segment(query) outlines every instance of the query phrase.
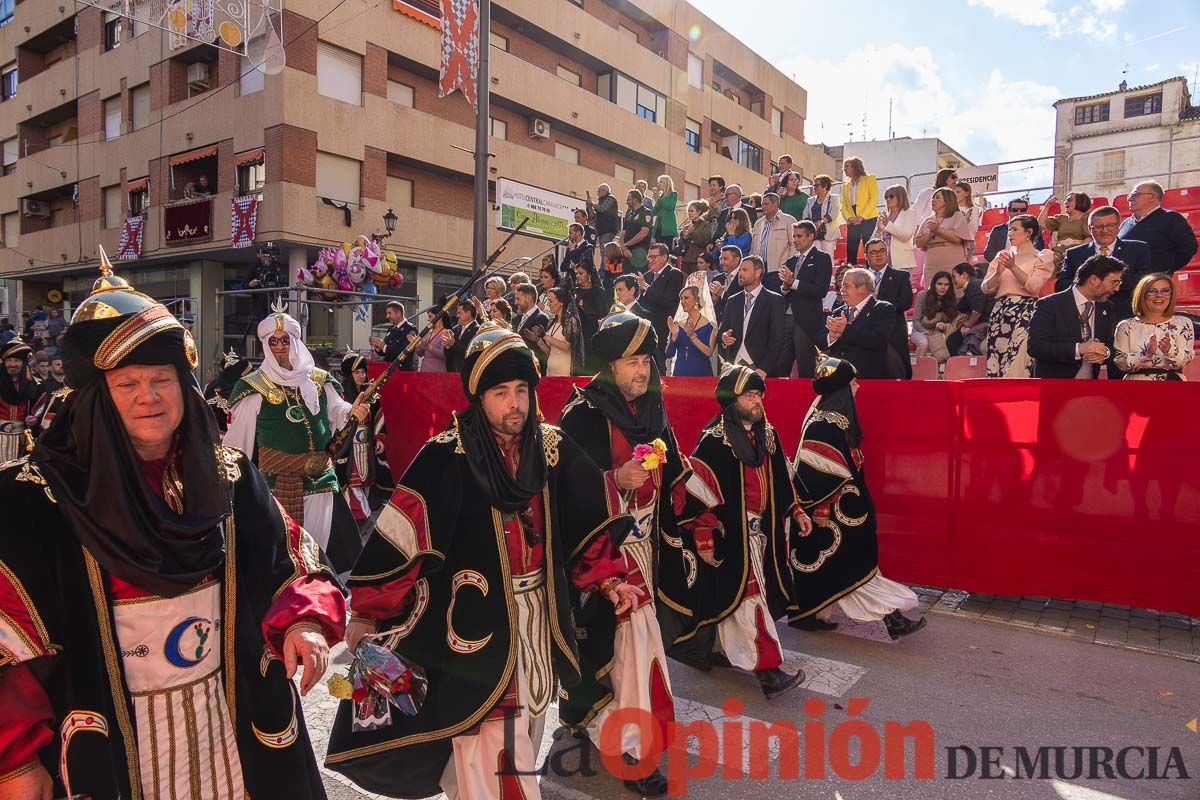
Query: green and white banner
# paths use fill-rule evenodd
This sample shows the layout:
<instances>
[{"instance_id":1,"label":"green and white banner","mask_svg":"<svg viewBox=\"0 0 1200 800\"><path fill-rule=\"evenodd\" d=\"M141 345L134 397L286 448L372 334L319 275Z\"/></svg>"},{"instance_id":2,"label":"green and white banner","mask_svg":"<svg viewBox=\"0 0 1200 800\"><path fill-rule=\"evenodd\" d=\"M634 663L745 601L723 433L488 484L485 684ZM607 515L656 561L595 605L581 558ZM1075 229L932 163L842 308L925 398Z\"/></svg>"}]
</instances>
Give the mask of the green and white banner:
<instances>
[{"instance_id":1,"label":"green and white banner","mask_svg":"<svg viewBox=\"0 0 1200 800\"><path fill-rule=\"evenodd\" d=\"M500 177L497 181L497 197L499 209L497 225L500 230L512 230L524 219L530 220L522 230L522 234L555 241L567 237L568 227L574 220L574 211L584 207L584 202L578 198Z\"/></svg>"}]
</instances>

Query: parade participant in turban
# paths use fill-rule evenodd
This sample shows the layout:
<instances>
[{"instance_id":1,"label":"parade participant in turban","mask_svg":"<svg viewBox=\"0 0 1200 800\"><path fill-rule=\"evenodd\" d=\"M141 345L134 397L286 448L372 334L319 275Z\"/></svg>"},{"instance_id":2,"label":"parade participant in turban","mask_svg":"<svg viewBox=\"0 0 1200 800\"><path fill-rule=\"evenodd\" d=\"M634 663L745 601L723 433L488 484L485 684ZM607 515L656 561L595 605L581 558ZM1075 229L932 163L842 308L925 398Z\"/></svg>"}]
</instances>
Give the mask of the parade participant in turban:
<instances>
[{"instance_id":1,"label":"parade participant in turban","mask_svg":"<svg viewBox=\"0 0 1200 800\"><path fill-rule=\"evenodd\" d=\"M303 664L305 693L325 671L328 649L345 631L345 595L306 533L274 502L259 472L243 454L218 444L210 412L191 373L198 359L190 333L161 305L114 276L102 254L102 276L74 315L63 349L67 381L73 389L30 455L0 471L0 499L9 533L0 542L0 798L88 797L99 800L177 796L240 800L245 797L325 798L292 677Z\"/></svg>"},{"instance_id":2,"label":"parade participant in turban","mask_svg":"<svg viewBox=\"0 0 1200 800\"><path fill-rule=\"evenodd\" d=\"M354 416L360 425L367 419L368 409L365 402L350 403L343 399L341 386L327 371L317 368L303 340L300 324L280 307L258 324L258 334L263 346L263 361L260 367L235 383L229 401L232 417L223 442L252 456L278 501L293 519L297 519L327 554L340 575L350 570L361 548L361 540L351 512L342 497L333 464L326 450L330 438Z\"/></svg>"},{"instance_id":3,"label":"parade participant in turban","mask_svg":"<svg viewBox=\"0 0 1200 800\"><path fill-rule=\"evenodd\" d=\"M585 385L577 388L562 410L560 425L604 471L602 484L612 511L628 510L636 524L621 549L630 568L629 579L654 601L633 613L613 615L592 597L582 598L577 616L588 632L581 645L585 675L581 686L568 690L560 708L560 719L578 733L601 743L599 734L607 718L619 709L636 708L651 712L665 737L675 717L664 648L687 625L692 613L690 587L696 577L696 559L688 532L677 531L676 516L686 497L685 481L690 473L686 458L680 453L667 418L657 366L654 361L658 338L650 322L616 305L615 312L602 321L589 346L605 366ZM645 749L637 726L627 726L620 741L621 754L630 764L640 760ZM657 770L643 780L627 782L627 788L649 797L666 792L666 781ZM647 450L660 453L649 459L636 455Z\"/></svg>"},{"instance_id":4,"label":"parade participant in turban","mask_svg":"<svg viewBox=\"0 0 1200 800\"><path fill-rule=\"evenodd\" d=\"M723 364L715 393L722 410L704 428L690 461L696 479L710 495L694 509L699 512L680 523L692 531L702 565L693 592L699 625L675 643L672 654L704 670L712 663L754 672L767 698L774 698L804 681L803 670L783 671L783 652L774 620L785 615L792 590L792 577L787 558L789 521L795 525L799 537L807 536L812 523L801 508L794 491L790 465L774 428L768 423L762 403L767 384L753 369L735 364Z\"/></svg>"},{"instance_id":5,"label":"parade participant in turban","mask_svg":"<svg viewBox=\"0 0 1200 800\"><path fill-rule=\"evenodd\" d=\"M885 578L878 569L877 514L866 483L861 447L862 435L854 399L858 389L855 366L845 360L826 356L818 364L812 386L818 395L808 413L793 465L797 495L813 522L812 534L804 538L793 532L789 546L789 558L793 571L793 596L788 612L790 625L808 630L828 630L836 625L828 620L836 606L850 619L862 621L883 620L892 640L919 630L927 623L924 618L914 621L901 614L919 605L917 596L905 586Z\"/></svg>"},{"instance_id":6,"label":"parade participant in turban","mask_svg":"<svg viewBox=\"0 0 1200 800\"><path fill-rule=\"evenodd\" d=\"M229 400L234 385L253 370L249 360L237 354L232 348L224 355L220 371L216 377L205 387L204 396L212 411L222 435L228 430Z\"/></svg>"},{"instance_id":7,"label":"parade participant in turban","mask_svg":"<svg viewBox=\"0 0 1200 800\"><path fill-rule=\"evenodd\" d=\"M646 600L626 580L619 545L632 524L627 515L609 510L599 470L559 428L539 422L535 390L540 378L533 353L518 334L490 322L482 326L466 350L461 376L468 407L420 450L382 512L350 579L353 613L347 641L354 649L364 634L425 668L429 692L415 717L393 713L383 726L370 727L352 700L342 702L332 732L326 764L368 790L391 796L423 797L440 792L472 800L540 797L535 764L547 709L555 699L556 684L569 688L579 683L581 666L568 591L588 592L622 615Z\"/></svg>"},{"instance_id":8,"label":"parade participant in turban","mask_svg":"<svg viewBox=\"0 0 1200 800\"><path fill-rule=\"evenodd\" d=\"M27 440L25 433L34 425L34 406L41 393L29 365L33 354L31 347L14 338L0 353L5 373L0 378L0 464L17 459L25 453Z\"/></svg>"}]
</instances>

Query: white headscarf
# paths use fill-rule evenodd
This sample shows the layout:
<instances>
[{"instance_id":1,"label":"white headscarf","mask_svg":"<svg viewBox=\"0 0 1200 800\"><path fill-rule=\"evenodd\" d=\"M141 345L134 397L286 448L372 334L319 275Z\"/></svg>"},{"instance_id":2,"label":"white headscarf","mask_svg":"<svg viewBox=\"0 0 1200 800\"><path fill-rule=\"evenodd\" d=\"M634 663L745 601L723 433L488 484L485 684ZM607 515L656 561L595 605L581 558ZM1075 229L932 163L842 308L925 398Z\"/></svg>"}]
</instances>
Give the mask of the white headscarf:
<instances>
[{"instance_id":1,"label":"white headscarf","mask_svg":"<svg viewBox=\"0 0 1200 800\"><path fill-rule=\"evenodd\" d=\"M299 323L287 313L277 312L269 315L260 322L257 328L257 334L263 346L264 358L261 367L262 372L274 383L299 389L302 399L310 413L316 415L320 409L318 389L310 374L314 366L314 360L301 338L301 329ZM292 365L292 369L285 369L279 365L267 342L270 337L280 331L288 333L290 341L289 359Z\"/></svg>"}]
</instances>

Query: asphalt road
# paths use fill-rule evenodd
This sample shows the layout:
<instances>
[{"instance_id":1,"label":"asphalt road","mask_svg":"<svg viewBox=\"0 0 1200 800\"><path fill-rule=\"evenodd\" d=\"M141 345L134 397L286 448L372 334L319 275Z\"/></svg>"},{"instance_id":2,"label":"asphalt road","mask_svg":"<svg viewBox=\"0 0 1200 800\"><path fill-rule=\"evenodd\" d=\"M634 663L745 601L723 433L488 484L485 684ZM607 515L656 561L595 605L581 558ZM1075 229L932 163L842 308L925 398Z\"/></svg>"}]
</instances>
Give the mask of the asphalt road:
<instances>
[{"instance_id":1,"label":"asphalt road","mask_svg":"<svg viewBox=\"0 0 1200 800\"><path fill-rule=\"evenodd\" d=\"M887 640L880 623L822 635L781 629L789 666L802 665L810 676L804 687L767 702L752 675L726 670L703 674L672 662L671 677L680 721L712 720L719 735L745 730L744 723L790 721L800 731L815 718L824 724L825 748L816 748L825 777L808 777L805 751L822 737L802 735L798 747L799 777L781 780L777 771L788 761L774 748L745 748L725 738L726 750L716 750L715 776L687 780L686 797L740 800L783 797L800 798L913 800L1007 798L1038 800L1198 800L1200 796L1200 736L1185 726L1200 714L1200 668L1176 658L1090 644L1027 629L935 613L924 631L895 644ZM914 743L909 742L901 780L884 777L884 757L871 757L874 741L887 742L886 722L906 723L923 720L932 728L933 777L914 778ZM598 775L549 774L543 780L543 795L549 800L625 800L634 796L600 766ZM1126 753L1126 774L1149 769L1149 748L1158 747L1157 771L1172 776L1164 780L1124 779L1073 775L1076 748L1111 748L1113 769L1121 748L1139 747ZM1049 778L1012 778L1021 767L1019 746L1036 758L1038 747L1064 748L1066 774L1054 775L1055 752L1048 750ZM550 719L543 748L569 767L578 763L579 744L568 737L552 740L556 720ZM305 706L319 755L324 750L322 722L330 717L330 699L311 695ZM947 747L970 747L977 763L972 777L949 779ZM848 720L865 721L867 778L843 778L864 759L853 728L838 728ZM726 777L725 770L735 772L740 755L743 767L769 769L768 779ZM329 778L331 798L353 800L364 796ZM1004 748L990 752L998 778L982 779L983 747ZM730 720L721 709L729 697L743 701L742 716ZM960 751L955 768L962 775L970 758ZM813 699L824 705L823 714L811 705ZM1092 754L1084 751L1083 764L1087 768Z\"/></svg>"}]
</instances>

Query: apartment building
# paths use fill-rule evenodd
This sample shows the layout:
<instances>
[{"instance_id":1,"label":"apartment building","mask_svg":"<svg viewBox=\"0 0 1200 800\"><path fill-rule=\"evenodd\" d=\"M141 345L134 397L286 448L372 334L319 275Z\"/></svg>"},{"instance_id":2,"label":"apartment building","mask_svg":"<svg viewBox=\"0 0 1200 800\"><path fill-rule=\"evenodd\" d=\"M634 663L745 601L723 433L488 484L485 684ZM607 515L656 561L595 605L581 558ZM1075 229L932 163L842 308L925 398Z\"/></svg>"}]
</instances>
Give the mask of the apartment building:
<instances>
[{"instance_id":1,"label":"apartment building","mask_svg":"<svg viewBox=\"0 0 1200 800\"><path fill-rule=\"evenodd\" d=\"M4 149L0 185L0 276L16 286L10 308L26 310L61 293L66 308L85 298L94 276L98 245L115 254L129 219L142 226L141 255L116 265L137 286L190 315L204 357L242 343L251 300L217 295L218 290L242 288L256 247L233 247L235 197L260 197L253 242L279 245L290 275L315 259L317 249L383 230L382 217L392 208L399 221L386 246L396 252L408 279L398 294L425 304L461 280L470 262L474 112L460 94L437 98L440 28L437 0L352 0L336 8L334 0L287 0L282 20L287 68L270 75L234 53L194 41L172 50L167 33L78 3L23 0L0 30L0 137ZM762 190L778 156L789 152L806 176L835 170L827 153L803 142L807 92L685 2L609 0L496 0L491 8L491 173L581 198L607 182L620 199L636 180L671 174L683 201L701 195L707 175L720 174L752 191ZM309 322L310 339L364 347L370 320L355 322L351 311L312 307ZM535 255L548 243L519 236L505 256ZM212 194L191 198L203 175Z\"/></svg>"}]
</instances>

